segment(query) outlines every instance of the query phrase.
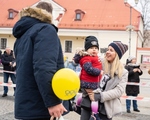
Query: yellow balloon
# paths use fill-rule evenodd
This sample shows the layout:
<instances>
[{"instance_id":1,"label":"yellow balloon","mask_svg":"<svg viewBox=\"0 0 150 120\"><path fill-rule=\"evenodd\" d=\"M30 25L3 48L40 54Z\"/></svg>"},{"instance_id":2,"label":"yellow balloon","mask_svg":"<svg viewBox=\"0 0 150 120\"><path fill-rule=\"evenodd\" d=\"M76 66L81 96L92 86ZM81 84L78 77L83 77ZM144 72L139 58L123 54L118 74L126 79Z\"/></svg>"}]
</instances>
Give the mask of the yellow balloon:
<instances>
[{"instance_id":1,"label":"yellow balloon","mask_svg":"<svg viewBox=\"0 0 150 120\"><path fill-rule=\"evenodd\" d=\"M65 68L58 70L54 75L52 81L52 87L54 92L57 97L63 100L68 100L72 98L78 93L80 86L80 80L78 75L71 69L67 68Z\"/></svg>"}]
</instances>

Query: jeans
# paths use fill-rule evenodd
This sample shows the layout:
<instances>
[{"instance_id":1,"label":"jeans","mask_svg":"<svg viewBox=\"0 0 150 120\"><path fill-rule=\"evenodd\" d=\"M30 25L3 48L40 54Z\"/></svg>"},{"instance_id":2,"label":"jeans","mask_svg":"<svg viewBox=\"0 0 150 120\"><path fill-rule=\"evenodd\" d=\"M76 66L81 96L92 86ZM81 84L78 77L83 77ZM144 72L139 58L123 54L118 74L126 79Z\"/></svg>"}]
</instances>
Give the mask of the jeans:
<instances>
[{"instance_id":1,"label":"jeans","mask_svg":"<svg viewBox=\"0 0 150 120\"><path fill-rule=\"evenodd\" d=\"M11 73L7 73L5 72L3 73L4 75L4 83L8 83L9 77L11 78L13 84L17 83L16 82L16 78L15 74ZM8 87L6 86L4 86L4 94L7 94L8 92ZM14 90L15 92L15 88L14 86Z\"/></svg>"},{"instance_id":2,"label":"jeans","mask_svg":"<svg viewBox=\"0 0 150 120\"><path fill-rule=\"evenodd\" d=\"M129 110L130 110L131 102L131 100L126 99L126 109ZM133 100L133 107L134 111L136 109L138 109L137 102L137 100ZM131 95L127 94L127 96L132 96L137 97L137 94L133 94Z\"/></svg>"}]
</instances>

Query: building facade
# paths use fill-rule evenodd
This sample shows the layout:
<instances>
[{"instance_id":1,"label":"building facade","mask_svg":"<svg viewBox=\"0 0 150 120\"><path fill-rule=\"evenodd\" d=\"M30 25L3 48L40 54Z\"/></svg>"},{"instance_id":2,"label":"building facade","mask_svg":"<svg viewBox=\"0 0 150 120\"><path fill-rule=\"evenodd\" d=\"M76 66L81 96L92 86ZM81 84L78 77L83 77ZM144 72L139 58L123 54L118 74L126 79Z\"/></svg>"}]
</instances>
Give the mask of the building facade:
<instances>
[{"instance_id":1,"label":"building facade","mask_svg":"<svg viewBox=\"0 0 150 120\"><path fill-rule=\"evenodd\" d=\"M24 1L16 0L7 0L7 2L1 1L0 6L1 13L0 20L0 47L2 51L8 46L13 49L13 44L14 46L15 39L12 34L12 28L19 18L19 11L24 8L29 6L34 7L38 2L42 1L46 1L51 3L53 7L53 22L59 29L58 35L61 41L64 56L68 56L67 57L70 62L76 51L76 49L84 47L84 40L86 36L93 35L97 37L99 41L100 49L99 56L103 57L108 46L108 44L114 41L120 41L129 45L129 49L125 54L121 60L125 64L126 59L129 57L129 54L137 57L137 62L142 63L141 57L142 58L144 54L145 56L150 54L150 49L142 50L143 34L143 22L140 13L134 9L132 9L132 24L135 28L131 33L131 37L125 26L129 26L130 15L129 8L124 5L123 1L117 0L113 1L109 0L95 0L95 2L92 0L76 0L72 1L68 0L28 0ZM131 38L130 43L128 42ZM19 4L12 4L17 3Z\"/></svg>"}]
</instances>

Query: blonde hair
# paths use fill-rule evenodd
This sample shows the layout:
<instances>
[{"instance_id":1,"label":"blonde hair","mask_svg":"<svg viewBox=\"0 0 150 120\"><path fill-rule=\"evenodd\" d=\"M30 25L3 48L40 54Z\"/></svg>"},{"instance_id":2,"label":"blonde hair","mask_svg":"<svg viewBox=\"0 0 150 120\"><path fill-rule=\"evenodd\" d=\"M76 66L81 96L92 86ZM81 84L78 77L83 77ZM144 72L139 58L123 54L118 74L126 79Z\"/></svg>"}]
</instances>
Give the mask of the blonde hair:
<instances>
[{"instance_id":1,"label":"blonde hair","mask_svg":"<svg viewBox=\"0 0 150 120\"><path fill-rule=\"evenodd\" d=\"M120 61L118 54L116 54L116 56L113 62L111 64L110 62L105 59L107 58L104 58L104 67L103 68L106 74L108 74L112 77L110 78L114 78L114 75L118 75L119 78L121 78L123 73L123 68L124 68L122 63Z\"/></svg>"}]
</instances>

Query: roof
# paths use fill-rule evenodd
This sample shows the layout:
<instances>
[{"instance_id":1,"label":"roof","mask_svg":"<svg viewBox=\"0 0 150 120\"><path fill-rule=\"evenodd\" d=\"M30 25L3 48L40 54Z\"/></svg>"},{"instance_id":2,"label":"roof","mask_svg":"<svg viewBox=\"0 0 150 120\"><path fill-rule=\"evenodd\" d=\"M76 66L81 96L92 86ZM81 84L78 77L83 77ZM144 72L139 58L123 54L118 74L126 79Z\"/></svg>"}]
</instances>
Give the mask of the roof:
<instances>
[{"instance_id":1,"label":"roof","mask_svg":"<svg viewBox=\"0 0 150 120\"><path fill-rule=\"evenodd\" d=\"M55 2L66 10L64 15L59 17L61 17L61 19L59 22L58 27L61 29L83 29L108 30L125 30L127 25L129 25L130 21L130 7L125 6L124 1L122 0L53 0L53 2ZM22 8L31 6L40 1L41 0L0 0L0 27L13 27L19 18L19 16L17 12L19 12ZM140 19L140 13L134 9L132 9L132 25L134 25L136 29L139 29ZM75 21L75 10L81 10L84 14L82 21ZM15 18L13 19L8 19L8 10L14 10L17 14Z\"/></svg>"},{"instance_id":2,"label":"roof","mask_svg":"<svg viewBox=\"0 0 150 120\"><path fill-rule=\"evenodd\" d=\"M70 29L99 29L106 30L104 29L111 30L125 30L126 28L130 23L130 7L125 5L123 0L52 0L54 1L66 9L66 11L60 22L58 26L59 28ZM133 24L136 29L139 29L140 18L141 14L133 8L132 9L132 26ZM78 9L79 9L85 12L85 14L82 20L83 21L75 21L75 10Z\"/></svg>"},{"instance_id":3,"label":"roof","mask_svg":"<svg viewBox=\"0 0 150 120\"><path fill-rule=\"evenodd\" d=\"M18 13L16 17L13 18L15 19L8 19L8 11L9 9L13 9L15 11L20 12L18 11L22 10L22 8L31 6L40 1L41 0L0 0L0 27L13 27L16 22L18 21L19 17Z\"/></svg>"}]
</instances>

